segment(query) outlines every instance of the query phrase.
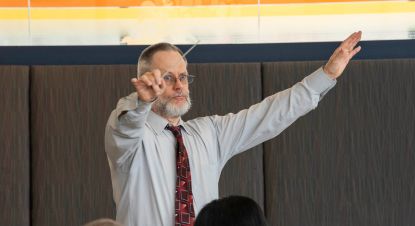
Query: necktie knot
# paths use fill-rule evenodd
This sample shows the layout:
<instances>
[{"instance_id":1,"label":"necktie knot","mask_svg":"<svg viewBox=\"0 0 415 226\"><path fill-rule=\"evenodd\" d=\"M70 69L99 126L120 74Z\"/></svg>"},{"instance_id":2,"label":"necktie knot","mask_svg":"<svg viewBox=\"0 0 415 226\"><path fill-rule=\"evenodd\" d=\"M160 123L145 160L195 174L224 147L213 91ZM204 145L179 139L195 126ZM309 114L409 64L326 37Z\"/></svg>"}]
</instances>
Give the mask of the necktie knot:
<instances>
[{"instance_id":1,"label":"necktie knot","mask_svg":"<svg viewBox=\"0 0 415 226\"><path fill-rule=\"evenodd\" d=\"M173 126L167 125L166 128L172 132L176 138L181 135L181 127L179 126Z\"/></svg>"}]
</instances>

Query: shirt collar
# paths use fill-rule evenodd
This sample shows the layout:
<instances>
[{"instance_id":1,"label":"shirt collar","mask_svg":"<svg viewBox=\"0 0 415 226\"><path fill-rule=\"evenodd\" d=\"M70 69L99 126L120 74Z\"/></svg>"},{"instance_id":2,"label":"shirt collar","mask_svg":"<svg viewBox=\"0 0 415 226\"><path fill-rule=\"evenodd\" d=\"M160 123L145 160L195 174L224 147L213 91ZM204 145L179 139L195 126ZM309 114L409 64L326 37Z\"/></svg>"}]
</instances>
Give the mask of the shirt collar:
<instances>
[{"instance_id":1,"label":"shirt collar","mask_svg":"<svg viewBox=\"0 0 415 226\"><path fill-rule=\"evenodd\" d=\"M155 132L158 135L163 132L166 127L169 123L166 119L156 113L151 110L150 110L147 120L148 123ZM185 124L181 118L179 119L179 123L178 125L182 127L186 133L190 135L190 134L186 128Z\"/></svg>"}]
</instances>

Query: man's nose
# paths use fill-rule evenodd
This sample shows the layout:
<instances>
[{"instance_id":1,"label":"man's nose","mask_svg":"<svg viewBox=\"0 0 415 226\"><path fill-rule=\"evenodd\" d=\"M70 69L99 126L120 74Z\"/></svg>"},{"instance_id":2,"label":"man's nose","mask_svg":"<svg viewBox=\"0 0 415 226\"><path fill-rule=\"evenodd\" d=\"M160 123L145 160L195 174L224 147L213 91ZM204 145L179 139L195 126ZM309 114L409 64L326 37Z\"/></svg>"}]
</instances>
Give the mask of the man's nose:
<instances>
[{"instance_id":1,"label":"man's nose","mask_svg":"<svg viewBox=\"0 0 415 226\"><path fill-rule=\"evenodd\" d=\"M181 79L176 78L175 80L174 87L176 89L178 89L181 88L179 89L183 88L184 85L183 84L180 80Z\"/></svg>"}]
</instances>

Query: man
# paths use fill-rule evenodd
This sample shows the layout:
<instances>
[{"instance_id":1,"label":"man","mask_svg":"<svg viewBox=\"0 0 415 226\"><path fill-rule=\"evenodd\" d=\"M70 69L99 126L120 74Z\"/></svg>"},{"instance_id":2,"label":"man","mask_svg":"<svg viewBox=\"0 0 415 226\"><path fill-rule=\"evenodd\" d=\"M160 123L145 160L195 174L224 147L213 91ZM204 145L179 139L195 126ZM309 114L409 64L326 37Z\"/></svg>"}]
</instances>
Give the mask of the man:
<instances>
[{"instance_id":1,"label":"man","mask_svg":"<svg viewBox=\"0 0 415 226\"><path fill-rule=\"evenodd\" d=\"M350 60L361 48L355 47L361 38L361 32L356 32L351 35L338 47L325 65L289 89L268 97L261 102L237 113L223 116L208 116L184 122L180 118L190 109L189 84L192 80L187 71L187 63L181 51L175 46L165 43L160 43L149 47L142 52L138 64L138 77L131 80L136 92L120 100L111 115L106 128L105 146L110 165L114 196L117 207L117 220L127 226L162 225L193 225L195 217L205 204L218 198L218 183L221 171L227 161L233 156L276 136L298 118L316 107L323 95L332 88Z\"/></svg>"}]
</instances>

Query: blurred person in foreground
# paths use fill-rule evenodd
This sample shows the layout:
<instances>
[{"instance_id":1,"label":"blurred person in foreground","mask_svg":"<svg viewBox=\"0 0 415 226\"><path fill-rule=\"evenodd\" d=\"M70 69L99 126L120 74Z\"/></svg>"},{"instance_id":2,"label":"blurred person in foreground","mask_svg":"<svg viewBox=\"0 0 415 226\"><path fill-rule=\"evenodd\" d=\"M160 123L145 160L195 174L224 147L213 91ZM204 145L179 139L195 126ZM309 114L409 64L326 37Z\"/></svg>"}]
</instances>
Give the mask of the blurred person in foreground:
<instances>
[{"instance_id":1,"label":"blurred person in foreground","mask_svg":"<svg viewBox=\"0 0 415 226\"><path fill-rule=\"evenodd\" d=\"M204 207L202 209L198 215L195 222L195 226L268 226L266 219L262 210L260 206L253 200L247 197L239 196L230 196L228 197L212 201Z\"/></svg>"}]
</instances>

